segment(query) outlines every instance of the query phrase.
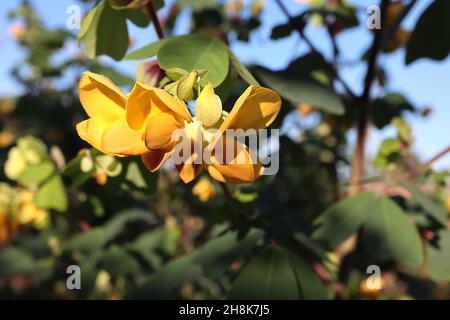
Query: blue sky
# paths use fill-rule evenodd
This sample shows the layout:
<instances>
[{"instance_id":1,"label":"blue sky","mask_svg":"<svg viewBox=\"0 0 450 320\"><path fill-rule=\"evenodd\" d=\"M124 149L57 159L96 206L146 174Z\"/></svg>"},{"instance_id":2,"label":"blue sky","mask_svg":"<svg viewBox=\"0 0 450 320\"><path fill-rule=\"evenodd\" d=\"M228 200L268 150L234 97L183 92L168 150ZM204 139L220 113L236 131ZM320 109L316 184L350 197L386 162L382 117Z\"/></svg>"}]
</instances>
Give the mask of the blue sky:
<instances>
[{"instance_id":1,"label":"blue sky","mask_svg":"<svg viewBox=\"0 0 450 320\"><path fill-rule=\"evenodd\" d=\"M404 50L400 50L381 59L390 76L389 91L402 92L418 107L432 106L434 110L432 116L426 119L414 116L408 118L413 128L416 139L415 149L423 160L432 156L450 143L449 125L450 115L450 58L441 63L422 59L409 66L404 65ZM269 37L272 27L286 21L286 19L273 0L266 0L266 7L262 15L263 27L253 34L250 43L232 41L232 48L244 63L254 63L274 69L282 69L294 58L306 52L307 48L296 33L279 41L270 41ZM10 68L21 59L23 53L8 34L10 23L5 15L19 4L20 0L0 1L0 95L12 95L21 93L22 88L12 81L10 75ZM80 5L77 0L30 0L48 26L65 26L68 15L66 11L68 6L73 4ZM354 61L364 52L371 41L370 33L363 28L344 32L337 40L345 61ZM365 65L343 68L343 76L353 89L359 93L365 72ZM157 39L153 28L140 29L130 25L130 32L135 41L133 50ZM331 53L328 38L324 30L310 25L307 30L310 39L327 55ZM395 134L390 130L378 131L372 128L369 138L369 154L374 155L382 138ZM404 23L404 27L412 27L431 0L420 0ZM137 62L115 62L105 56L104 61L133 76ZM283 0L292 14L302 11L306 7L291 0ZM182 34L187 30L189 21L186 12L176 27L176 33ZM450 155L435 163L436 168L450 168ZM362 9L379 1L354 0L350 1ZM75 53L78 49L72 44L66 47L67 54Z\"/></svg>"}]
</instances>

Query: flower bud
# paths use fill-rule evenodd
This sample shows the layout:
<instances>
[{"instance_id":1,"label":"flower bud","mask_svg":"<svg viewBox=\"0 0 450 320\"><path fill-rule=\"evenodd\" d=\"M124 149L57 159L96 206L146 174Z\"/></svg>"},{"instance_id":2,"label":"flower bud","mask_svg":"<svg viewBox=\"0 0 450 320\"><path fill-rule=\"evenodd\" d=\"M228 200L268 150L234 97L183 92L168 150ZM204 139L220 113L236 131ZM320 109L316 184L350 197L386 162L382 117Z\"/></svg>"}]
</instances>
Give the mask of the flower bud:
<instances>
[{"instance_id":1,"label":"flower bud","mask_svg":"<svg viewBox=\"0 0 450 320\"><path fill-rule=\"evenodd\" d=\"M194 93L194 86L196 82L198 75L196 71L192 71L187 75L183 75L179 80L179 82L177 86L177 95L179 99L187 101L192 100Z\"/></svg>"},{"instance_id":2,"label":"flower bud","mask_svg":"<svg viewBox=\"0 0 450 320\"><path fill-rule=\"evenodd\" d=\"M202 122L203 125L208 126L212 126L217 123L220 119L222 115L222 104L219 96L216 95L212 86L209 84L205 87L204 87L196 101L195 106L195 114L197 119Z\"/></svg>"}]
</instances>

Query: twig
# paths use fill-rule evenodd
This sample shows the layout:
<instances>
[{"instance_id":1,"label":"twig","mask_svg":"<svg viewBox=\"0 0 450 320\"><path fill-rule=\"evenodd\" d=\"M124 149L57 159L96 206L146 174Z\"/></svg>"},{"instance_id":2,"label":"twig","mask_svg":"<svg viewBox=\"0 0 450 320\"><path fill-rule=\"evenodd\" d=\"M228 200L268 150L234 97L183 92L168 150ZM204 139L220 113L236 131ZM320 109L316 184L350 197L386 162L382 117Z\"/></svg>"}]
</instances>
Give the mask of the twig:
<instances>
[{"instance_id":1,"label":"twig","mask_svg":"<svg viewBox=\"0 0 450 320\"><path fill-rule=\"evenodd\" d=\"M304 31L304 26L299 24L298 21L293 18L288 11L286 7L281 0L275 0L278 5L288 19L289 23L292 27L294 29L298 32L300 36L305 42L309 47L312 52L316 55L329 67L333 77L340 82L349 95L353 98L357 97L345 81L341 78L336 69L334 65L326 60L322 53L319 51L305 34Z\"/></svg>"},{"instance_id":2,"label":"twig","mask_svg":"<svg viewBox=\"0 0 450 320\"><path fill-rule=\"evenodd\" d=\"M375 30L374 38L369 57L367 70L364 82L364 89L362 95L359 100L359 103L361 107L357 125L357 143L353 159L352 168L352 173L350 194L354 194L358 192L360 188L360 181L363 175L365 162L365 147L369 121L369 116L370 94L373 83L375 79L376 71L376 64L378 55L382 48L383 32L383 28ZM391 0L382 0L380 8L381 16L381 25L385 23L387 9Z\"/></svg>"},{"instance_id":3,"label":"twig","mask_svg":"<svg viewBox=\"0 0 450 320\"><path fill-rule=\"evenodd\" d=\"M420 167L421 169L425 169L431 166L434 162L438 160L450 152L450 146L448 146L427 161L421 164Z\"/></svg>"},{"instance_id":4,"label":"twig","mask_svg":"<svg viewBox=\"0 0 450 320\"><path fill-rule=\"evenodd\" d=\"M165 38L164 37L164 32L161 24L157 15L153 0L149 0L146 6L147 11L151 19L159 39Z\"/></svg>"}]
</instances>

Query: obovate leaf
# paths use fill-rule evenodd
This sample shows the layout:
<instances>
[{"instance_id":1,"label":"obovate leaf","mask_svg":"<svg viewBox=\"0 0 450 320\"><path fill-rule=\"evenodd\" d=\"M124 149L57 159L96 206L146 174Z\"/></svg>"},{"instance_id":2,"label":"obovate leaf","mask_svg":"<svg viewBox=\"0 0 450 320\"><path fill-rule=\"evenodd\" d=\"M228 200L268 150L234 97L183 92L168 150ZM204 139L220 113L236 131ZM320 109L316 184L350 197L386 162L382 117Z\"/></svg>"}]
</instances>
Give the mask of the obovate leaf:
<instances>
[{"instance_id":1,"label":"obovate leaf","mask_svg":"<svg viewBox=\"0 0 450 320\"><path fill-rule=\"evenodd\" d=\"M438 240L436 244L429 245L427 253L428 253L427 259L428 271L430 278L435 281L450 281L450 230L445 230L438 233Z\"/></svg>"},{"instance_id":2,"label":"obovate leaf","mask_svg":"<svg viewBox=\"0 0 450 320\"><path fill-rule=\"evenodd\" d=\"M426 214L432 218L442 226L447 226L447 213L436 203L430 198L421 191L412 183L407 181L404 181L399 184L406 189L411 193L413 202L417 203L424 210Z\"/></svg>"},{"instance_id":3,"label":"obovate leaf","mask_svg":"<svg viewBox=\"0 0 450 320\"><path fill-rule=\"evenodd\" d=\"M227 295L228 299L328 299L326 287L306 262L297 256L285 249L278 247L271 247L264 251L249 262L238 275Z\"/></svg>"},{"instance_id":4,"label":"obovate leaf","mask_svg":"<svg viewBox=\"0 0 450 320\"><path fill-rule=\"evenodd\" d=\"M63 182L61 178L58 174L54 173L51 177L47 178L45 182L40 185L38 190L36 194L35 201L37 206L43 209L53 209L57 211L62 212L66 211L68 205L68 201Z\"/></svg>"},{"instance_id":5,"label":"obovate leaf","mask_svg":"<svg viewBox=\"0 0 450 320\"><path fill-rule=\"evenodd\" d=\"M419 19L407 45L406 60L406 64L409 64L420 58L429 58L435 60L442 60L446 58L450 52L450 39L448 36L450 33L450 1L446 0L435 0L430 5L423 13Z\"/></svg>"},{"instance_id":6,"label":"obovate leaf","mask_svg":"<svg viewBox=\"0 0 450 320\"><path fill-rule=\"evenodd\" d=\"M104 54L108 55L116 60L120 60L124 56L128 46L128 33L125 16L121 11L112 9L108 2L99 2L89 13L83 24L78 37L78 44L82 40L84 44L85 53L89 58L93 59L98 56Z\"/></svg>"},{"instance_id":7,"label":"obovate leaf","mask_svg":"<svg viewBox=\"0 0 450 320\"><path fill-rule=\"evenodd\" d=\"M149 44L136 50L129 53L125 56L123 60L140 60L147 59L153 56L157 55L158 52L161 47L168 41L174 38L165 38Z\"/></svg>"},{"instance_id":8,"label":"obovate leaf","mask_svg":"<svg viewBox=\"0 0 450 320\"><path fill-rule=\"evenodd\" d=\"M26 167L21 173L18 178L18 182L23 185L29 187L36 186L44 181L54 173L55 169L51 162L45 162L43 163Z\"/></svg>"},{"instance_id":9,"label":"obovate leaf","mask_svg":"<svg viewBox=\"0 0 450 320\"><path fill-rule=\"evenodd\" d=\"M332 249L341 243L354 233L363 225L377 200L373 193L366 192L354 196L348 197L338 202L330 207L322 213L315 219L314 224L316 227L311 237L316 240L323 241Z\"/></svg>"},{"instance_id":10,"label":"obovate leaf","mask_svg":"<svg viewBox=\"0 0 450 320\"><path fill-rule=\"evenodd\" d=\"M208 79L215 88L222 83L228 74L229 62L228 48L222 41L194 34L171 39L162 45L158 52L158 62L162 69L180 68L190 72L195 70L208 69Z\"/></svg>"},{"instance_id":11,"label":"obovate leaf","mask_svg":"<svg viewBox=\"0 0 450 320\"><path fill-rule=\"evenodd\" d=\"M377 199L377 201L372 203L372 207L367 207L368 213L367 221L363 225L361 236L363 244L366 252L376 259L394 259L402 262L414 267L419 267L423 260L422 243L418 232L415 226L409 221L401 208L389 198L382 196Z\"/></svg>"}]
</instances>

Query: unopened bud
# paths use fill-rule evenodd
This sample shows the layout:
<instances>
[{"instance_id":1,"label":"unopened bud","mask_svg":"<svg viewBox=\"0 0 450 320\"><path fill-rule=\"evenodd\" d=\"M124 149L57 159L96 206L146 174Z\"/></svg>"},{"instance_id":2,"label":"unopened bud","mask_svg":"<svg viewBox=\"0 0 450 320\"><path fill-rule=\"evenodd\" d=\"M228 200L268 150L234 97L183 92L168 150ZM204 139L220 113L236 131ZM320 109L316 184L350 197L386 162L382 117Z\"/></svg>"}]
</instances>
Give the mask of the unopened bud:
<instances>
[{"instance_id":1,"label":"unopened bud","mask_svg":"<svg viewBox=\"0 0 450 320\"><path fill-rule=\"evenodd\" d=\"M179 82L177 86L177 95L179 99L187 101L192 100L194 93L194 86L196 82L198 75L196 71L192 71L187 75L183 75L179 80Z\"/></svg>"}]
</instances>

